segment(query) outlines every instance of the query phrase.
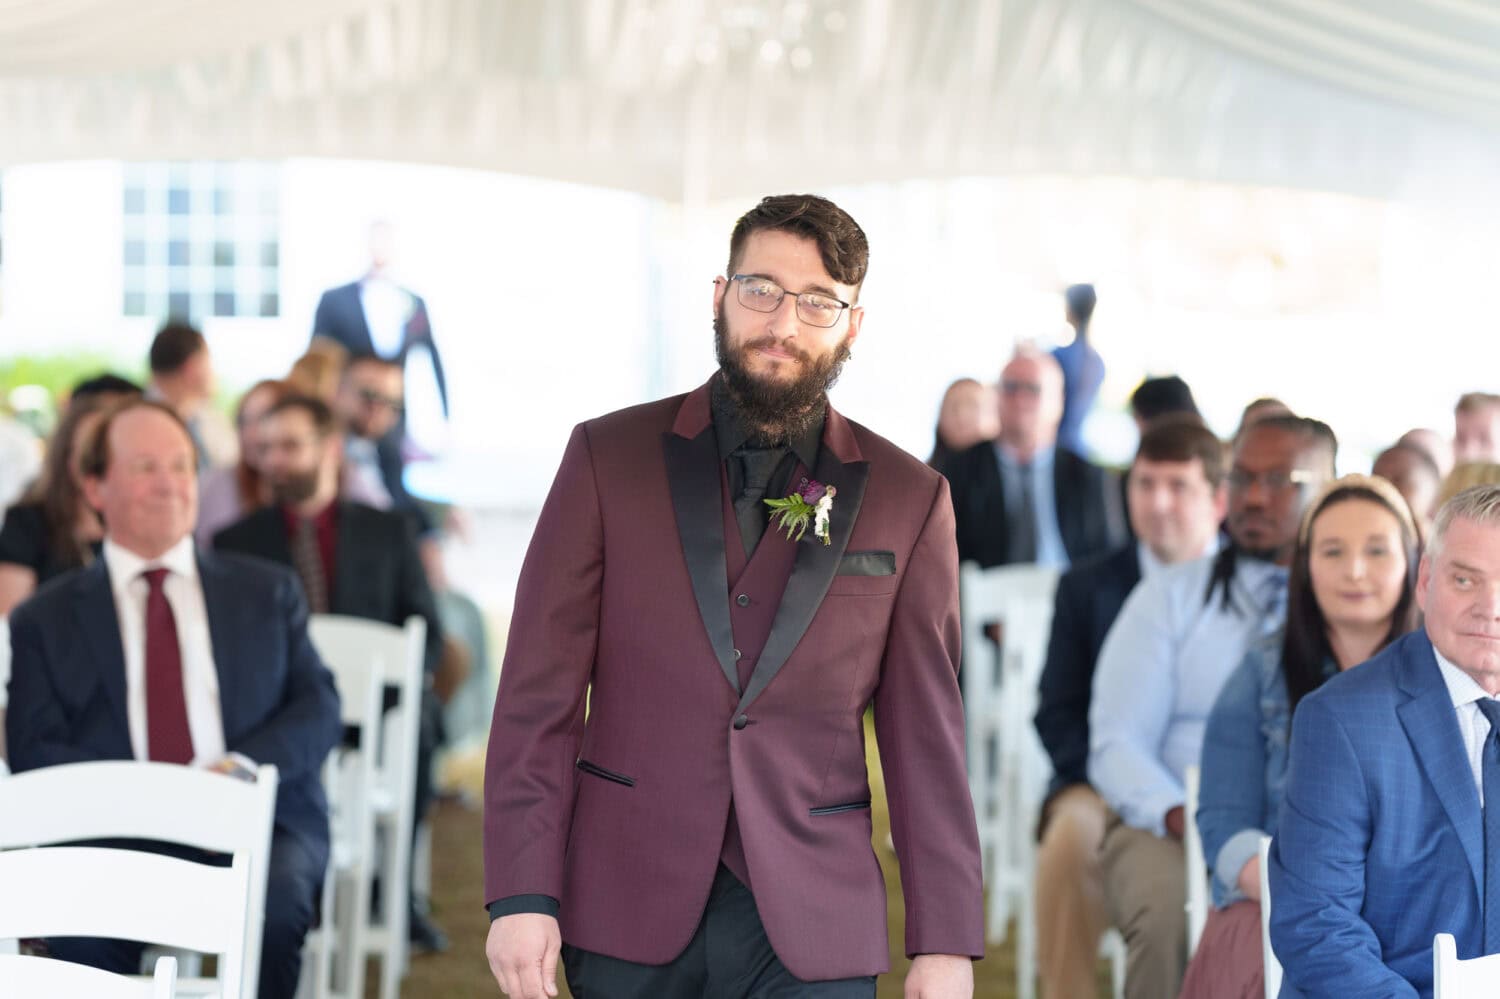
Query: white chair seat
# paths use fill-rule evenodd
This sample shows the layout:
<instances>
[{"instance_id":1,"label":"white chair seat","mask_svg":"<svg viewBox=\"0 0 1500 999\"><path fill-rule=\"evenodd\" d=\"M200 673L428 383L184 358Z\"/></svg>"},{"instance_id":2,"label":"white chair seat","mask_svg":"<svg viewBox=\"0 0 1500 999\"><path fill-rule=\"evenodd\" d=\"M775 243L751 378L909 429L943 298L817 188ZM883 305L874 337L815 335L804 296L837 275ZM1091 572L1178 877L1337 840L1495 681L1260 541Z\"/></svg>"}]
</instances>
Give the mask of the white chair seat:
<instances>
[{"instance_id":1,"label":"white chair seat","mask_svg":"<svg viewBox=\"0 0 1500 999\"><path fill-rule=\"evenodd\" d=\"M1445 933L1435 934L1433 948L1434 974L1434 999L1491 999L1500 994L1500 954L1491 954L1463 960L1458 959L1455 936Z\"/></svg>"},{"instance_id":2,"label":"white chair seat","mask_svg":"<svg viewBox=\"0 0 1500 999\"><path fill-rule=\"evenodd\" d=\"M4 983L3 996L13 999L176 999L176 960L169 955L157 959L153 976L148 979L116 974L86 966L48 958L0 954L0 982Z\"/></svg>"}]
</instances>

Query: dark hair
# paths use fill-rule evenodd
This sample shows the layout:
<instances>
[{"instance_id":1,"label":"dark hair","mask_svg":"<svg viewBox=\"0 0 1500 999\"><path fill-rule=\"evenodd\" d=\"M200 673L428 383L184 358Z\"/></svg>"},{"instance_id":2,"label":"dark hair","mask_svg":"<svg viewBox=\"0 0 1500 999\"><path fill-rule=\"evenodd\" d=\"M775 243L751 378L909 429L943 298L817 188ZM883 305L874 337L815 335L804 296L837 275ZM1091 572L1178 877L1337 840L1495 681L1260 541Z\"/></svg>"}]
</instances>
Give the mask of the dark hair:
<instances>
[{"instance_id":1,"label":"dark hair","mask_svg":"<svg viewBox=\"0 0 1500 999\"><path fill-rule=\"evenodd\" d=\"M76 536L79 512L87 503L71 472L70 461L74 443L86 418L96 415L105 409L102 403L86 396L70 403L47 445L42 472L27 492L26 499L41 506L51 550L56 553L58 564L70 568L86 565L91 559L92 551L88 544L80 542Z\"/></svg>"},{"instance_id":2,"label":"dark hair","mask_svg":"<svg viewBox=\"0 0 1500 999\"><path fill-rule=\"evenodd\" d=\"M736 272L746 243L752 233L763 230L782 231L813 240L816 244L824 267L835 281L853 287L855 299L867 272L869 250L865 234L855 220L831 201L815 195L778 195L763 198L758 205L739 218L732 232L727 274L732 275Z\"/></svg>"},{"instance_id":3,"label":"dark hair","mask_svg":"<svg viewBox=\"0 0 1500 999\"><path fill-rule=\"evenodd\" d=\"M186 423L175 410L163 403L146 398L130 398L105 410L102 418L90 434L82 459L82 473L89 478L102 478L107 474L111 456L109 439L111 426L122 414L141 409L149 409L163 414L179 427L193 448L196 457L196 444Z\"/></svg>"},{"instance_id":4,"label":"dark hair","mask_svg":"<svg viewBox=\"0 0 1500 999\"><path fill-rule=\"evenodd\" d=\"M1132 393L1129 402L1133 414L1142 421L1149 421L1171 413L1200 414L1189 385L1178 375L1165 376L1146 378Z\"/></svg>"},{"instance_id":5,"label":"dark hair","mask_svg":"<svg viewBox=\"0 0 1500 999\"><path fill-rule=\"evenodd\" d=\"M1272 430L1303 436L1305 444L1323 448L1327 453L1327 476L1333 477L1337 453L1337 439L1331 427L1319 420L1291 415L1276 415L1256 420L1241 429L1234 440L1237 449L1251 431ZM1238 555L1237 546L1231 542L1223 546L1216 557L1204 597L1205 604L1211 600L1216 589L1222 589L1222 607L1227 610L1231 605L1231 584L1235 573Z\"/></svg>"},{"instance_id":6,"label":"dark hair","mask_svg":"<svg viewBox=\"0 0 1500 999\"><path fill-rule=\"evenodd\" d=\"M1206 479L1213 488L1217 489L1224 479L1226 471L1224 445L1196 416L1184 413L1173 413L1159 418L1148 424L1141 438L1135 458L1158 462L1182 462L1199 461Z\"/></svg>"},{"instance_id":7,"label":"dark hair","mask_svg":"<svg viewBox=\"0 0 1500 999\"><path fill-rule=\"evenodd\" d=\"M103 372L91 377L83 379L76 383L69 394L70 405L100 396L114 396L143 395L143 389L135 383L114 373Z\"/></svg>"},{"instance_id":8,"label":"dark hair","mask_svg":"<svg viewBox=\"0 0 1500 999\"><path fill-rule=\"evenodd\" d=\"M200 331L186 322L170 319L158 332L152 342L149 353L149 366L153 374L170 374L179 370L196 354L206 348L206 340Z\"/></svg>"},{"instance_id":9,"label":"dark hair","mask_svg":"<svg viewBox=\"0 0 1500 999\"><path fill-rule=\"evenodd\" d=\"M382 368L402 370L403 366L399 361L382 357L373 353L359 353L350 355L344 363L340 375L340 384L346 382L356 367L373 365Z\"/></svg>"},{"instance_id":10,"label":"dark hair","mask_svg":"<svg viewBox=\"0 0 1500 999\"><path fill-rule=\"evenodd\" d=\"M285 412L298 411L307 415L312 423L317 436L321 441L340 429L339 424L330 406L322 400L313 396L295 393L288 393L276 401L266 412L262 418L278 415Z\"/></svg>"},{"instance_id":11,"label":"dark hair","mask_svg":"<svg viewBox=\"0 0 1500 999\"><path fill-rule=\"evenodd\" d=\"M1082 325L1086 325L1090 320L1096 306L1097 296L1094 287L1090 284L1075 284L1067 288L1064 295L1067 306L1073 317Z\"/></svg>"},{"instance_id":12,"label":"dark hair","mask_svg":"<svg viewBox=\"0 0 1500 999\"><path fill-rule=\"evenodd\" d=\"M1290 710L1294 713L1301 699L1323 683L1324 662L1332 656L1327 631L1327 622L1313 592L1310 578L1311 526L1321 513L1340 503L1356 500L1373 502L1390 512L1400 527L1403 548L1407 563L1400 596L1393 611L1391 623L1381 647L1416 627L1418 612L1415 595L1420 549L1419 540L1411 526L1411 514L1392 507L1392 500L1376 489L1354 484L1335 487L1326 492L1306 518L1310 528L1298 539L1289 576L1285 635L1281 659L1281 667L1287 690Z\"/></svg>"}]
</instances>

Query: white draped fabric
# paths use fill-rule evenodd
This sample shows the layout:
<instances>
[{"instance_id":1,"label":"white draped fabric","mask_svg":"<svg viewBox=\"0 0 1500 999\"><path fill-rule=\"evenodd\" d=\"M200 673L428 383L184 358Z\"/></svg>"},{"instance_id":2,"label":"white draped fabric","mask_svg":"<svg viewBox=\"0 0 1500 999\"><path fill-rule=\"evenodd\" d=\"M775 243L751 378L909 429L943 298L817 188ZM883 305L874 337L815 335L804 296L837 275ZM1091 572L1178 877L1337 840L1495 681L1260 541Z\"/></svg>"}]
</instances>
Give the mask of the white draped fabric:
<instances>
[{"instance_id":1,"label":"white draped fabric","mask_svg":"<svg viewBox=\"0 0 1500 999\"><path fill-rule=\"evenodd\" d=\"M551 0L131 0L0 0L0 164L82 157L196 158L350 156L464 165L604 185L695 204L786 186L821 187L875 180L1017 173L1124 174L1319 187L1387 197L1437 177L1488 172L1500 156L1500 7L1492 0Z\"/></svg>"}]
</instances>

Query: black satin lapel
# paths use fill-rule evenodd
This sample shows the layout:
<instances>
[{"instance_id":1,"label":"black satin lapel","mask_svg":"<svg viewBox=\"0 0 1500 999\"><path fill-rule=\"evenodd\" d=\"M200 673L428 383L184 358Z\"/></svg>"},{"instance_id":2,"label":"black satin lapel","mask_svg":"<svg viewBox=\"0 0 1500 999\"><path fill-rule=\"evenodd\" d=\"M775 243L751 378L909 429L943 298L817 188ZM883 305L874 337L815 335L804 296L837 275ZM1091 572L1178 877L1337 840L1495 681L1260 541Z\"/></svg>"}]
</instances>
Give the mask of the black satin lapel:
<instances>
[{"instance_id":1,"label":"black satin lapel","mask_svg":"<svg viewBox=\"0 0 1500 999\"><path fill-rule=\"evenodd\" d=\"M795 561L764 648L737 709L742 712L769 684L783 666L810 625L835 575L860 509L869 473L868 462L842 463L825 448L820 451L815 479L836 489L830 520L831 544L825 546L809 534L800 544Z\"/></svg>"},{"instance_id":2,"label":"black satin lapel","mask_svg":"<svg viewBox=\"0 0 1500 999\"><path fill-rule=\"evenodd\" d=\"M677 527L694 594L706 632L724 676L734 690L739 690L728 601L728 588L718 447L711 424L694 438L688 439L671 432L663 435L664 456Z\"/></svg>"},{"instance_id":3,"label":"black satin lapel","mask_svg":"<svg viewBox=\"0 0 1500 999\"><path fill-rule=\"evenodd\" d=\"M111 702L114 715L125 735L125 746L130 745L124 656L118 615L105 564L101 558L85 569L79 585L75 610L80 629L93 653L91 659L97 666L101 682Z\"/></svg>"}]
</instances>

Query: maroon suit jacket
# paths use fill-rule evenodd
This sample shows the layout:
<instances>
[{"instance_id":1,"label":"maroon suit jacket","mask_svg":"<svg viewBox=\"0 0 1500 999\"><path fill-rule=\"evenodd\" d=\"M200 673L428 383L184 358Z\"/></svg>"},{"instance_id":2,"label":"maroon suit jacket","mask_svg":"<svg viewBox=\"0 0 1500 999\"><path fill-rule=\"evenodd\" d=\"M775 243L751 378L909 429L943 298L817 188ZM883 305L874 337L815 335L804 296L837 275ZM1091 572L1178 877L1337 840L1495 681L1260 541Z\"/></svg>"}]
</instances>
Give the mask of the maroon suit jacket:
<instances>
[{"instance_id":1,"label":"maroon suit jacket","mask_svg":"<svg viewBox=\"0 0 1500 999\"><path fill-rule=\"evenodd\" d=\"M919 461L829 408L814 478L836 487L829 547L808 538L800 545L769 635L747 684L740 690L727 581L721 468L706 385L691 393L606 415L575 428L523 565L490 738L485 791L486 900L537 893L559 898L562 935L573 946L644 964L666 964L682 952L701 919L719 859L732 799L758 910L777 956L805 981L871 975L889 970L884 882L872 838L862 716L871 700L905 897L906 952L982 955L981 853L965 774L963 717L956 677L960 637L953 511L945 479Z\"/></svg>"}]
</instances>

